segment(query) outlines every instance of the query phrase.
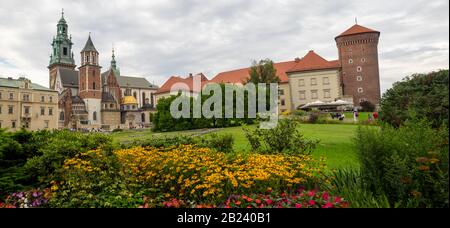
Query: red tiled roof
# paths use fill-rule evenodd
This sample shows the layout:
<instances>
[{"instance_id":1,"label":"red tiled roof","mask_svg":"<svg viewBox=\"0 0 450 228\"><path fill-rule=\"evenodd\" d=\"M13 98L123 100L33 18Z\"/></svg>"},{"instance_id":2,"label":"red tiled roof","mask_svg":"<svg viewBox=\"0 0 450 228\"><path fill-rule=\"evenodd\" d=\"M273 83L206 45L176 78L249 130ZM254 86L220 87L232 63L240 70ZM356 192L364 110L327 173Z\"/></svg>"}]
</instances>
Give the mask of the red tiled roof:
<instances>
[{"instance_id":1,"label":"red tiled roof","mask_svg":"<svg viewBox=\"0 0 450 228\"><path fill-rule=\"evenodd\" d=\"M242 69L225 72L219 73L218 75L211 80L211 82L218 83L232 83L239 84L237 83L245 84L248 78L249 78L249 74L250 68L246 68ZM281 83L284 83L288 82L288 77L286 73L289 69L290 69L296 64L295 61L290 61L286 62L274 63L274 66L277 71L277 74L280 79Z\"/></svg>"},{"instance_id":2,"label":"red tiled roof","mask_svg":"<svg viewBox=\"0 0 450 228\"><path fill-rule=\"evenodd\" d=\"M381 33L375 30L364 27L357 24L356 24L338 36L335 38L337 38L345 36L358 34L367 33Z\"/></svg>"},{"instance_id":3,"label":"red tiled roof","mask_svg":"<svg viewBox=\"0 0 450 228\"><path fill-rule=\"evenodd\" d=\"M313 51L309 51L309 53L304 57L298 61L296 63L292 68L287 71L287 73L315 70L328 69L340 68L339 61L337 60L333 61L329 61L320 56Z\"/></svg>"},{"instance_id":4,"label":"red tiled roof","mask_svg":"<svg viewBox=\"0 0 450 228\"><path fill-rule=\"evenodd\" d=\"M196 77L200 76L201 78L201 86L200 90L209 82L205 75L201 73L194 76L188 76L187 78L183 78L178 76L173 76L167 80L155 94L157 94L170 93L172 89L175 90L185 90L185 85L187 85L191 93L192 92L201 92L199 91L194 91L194 85L193 87L194 81L194 77Z\"/></svg>"}]
</instances>

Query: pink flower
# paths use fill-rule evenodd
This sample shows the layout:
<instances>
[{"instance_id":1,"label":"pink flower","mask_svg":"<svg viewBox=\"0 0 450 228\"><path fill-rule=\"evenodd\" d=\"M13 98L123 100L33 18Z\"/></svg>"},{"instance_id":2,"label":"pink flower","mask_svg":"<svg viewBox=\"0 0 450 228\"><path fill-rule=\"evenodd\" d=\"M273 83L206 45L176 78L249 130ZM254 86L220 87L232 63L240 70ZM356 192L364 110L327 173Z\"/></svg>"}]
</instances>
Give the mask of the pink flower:
<instances>
[{"instance_id":1,"label":"pink flower","mask_svg":"<svg viewBox=\"0 0 450 228\"><path fill-rule=\"evenodd\" d=\"M315 204L317 203L313 200L311 200L307 203L311 206L317 205Z\"/></svg>"},{"instance_id":2,"label":"pink flower","mask_svg":"<svg viewBox=\"0 0 450 228\"><path fill-rule=\"evenodd\" d=\"M311 197L315 196L315 192L313 191L309 191L308 194L309 197Z\"/></svg>"},{"instance_id":3,"label":"pink flower","mask_svg":"<svg viewBox=\"0 0 450 228\"><path fill-rule=\"evenodd\" d=\"M297 209L302 208L302 205L300 204L296 204L295 206Z\"/></svg>"},{"instance_id":4,"label":"pink flower","mask_svg":"<svg viewBox=\"0 0 450 228\"><path fill-rule=\"evenodd\" d=\"M266 200L267 204L271 205L273 202L271 199L267 199L269 200Z\"/></svg>"},{"instance_id":5,"label":"pink flower","mask_svg":"<svg viewBox=\"0 0 450 228\"><path fill-rule=\"evenodd\" d=\"M323 208L334 208L334 206L331 202L327 202L326 204L321 207Z\"/></svg>"}]
</instances>

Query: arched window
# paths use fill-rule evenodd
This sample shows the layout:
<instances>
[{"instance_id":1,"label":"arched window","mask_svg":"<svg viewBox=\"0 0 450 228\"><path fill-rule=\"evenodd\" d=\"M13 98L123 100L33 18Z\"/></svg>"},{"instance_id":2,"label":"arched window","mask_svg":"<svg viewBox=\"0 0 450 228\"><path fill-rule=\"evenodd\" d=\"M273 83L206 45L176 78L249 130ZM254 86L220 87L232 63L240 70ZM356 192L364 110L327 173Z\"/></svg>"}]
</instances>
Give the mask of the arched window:
<instances>
[{"instance_id":1,"label":"arched window","mask_svg":"<svg viewBox=\"0 0 450 228\"><path fill-rule=\"evenodd\" d=\"M96 84L97 83L93 82L93 90L97 89L96 88Z\"/></svg>"},{"instance_id":2,"label":"arched window","mask_svg":"<svg viewBox=\"0 0 450 228\"><path fill-rule=\"evenodd\" d=\"M66 120L65 119L65 115L63 111L61 111L59 116L59 120L62 121Z\"/></svg>"},{"instance_id":3,"label":"arched window","mask_svg":"<svg viewBox=\"0 0 450 228\"><path fill-rule=\"evenodd\" d=\"M93 121L97 121L97 112L94 112L93 115Z\"/></svg>"},{"instance_id":4,"label":"arched window","mask_svg":"<svg viewBox=\"0 0 450 228\"><path fill-rule=\"evenodd\" d=\"M142 100L144 101L144 105L147 104L146 96L144 92L142 94Z\"/></svg>"},{"instance_id":5,"label":"arched window","mask_svg":"<svg viewBox=\"0 0 450 228\"><path fill-rule=\"evenodd\" d=\"M135 92L134 91L133 95L136 100L137 98L137 93Z\"/></svg>"},{"instance_id":6,"label":"arched window","mask_svg":"<svg viewBox=\"0 0 450 228\"><path fill-rule=\"evenodd\" d=\"M141 122L145 123L146 118L145 117L145 113L142 113L141 118Z\"/></svg>"}]
</instances>

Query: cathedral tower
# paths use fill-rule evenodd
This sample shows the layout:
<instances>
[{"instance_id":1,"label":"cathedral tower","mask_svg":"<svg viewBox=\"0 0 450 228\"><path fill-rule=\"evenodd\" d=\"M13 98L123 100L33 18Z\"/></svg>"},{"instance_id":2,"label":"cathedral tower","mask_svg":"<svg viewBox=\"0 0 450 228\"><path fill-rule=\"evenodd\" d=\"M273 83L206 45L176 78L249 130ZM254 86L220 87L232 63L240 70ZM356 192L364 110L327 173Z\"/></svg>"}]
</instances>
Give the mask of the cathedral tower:
<instances>
[{"instance_id":1,"label":"cathedral tower","mask_svg":"<svg viewBox=\"0 0 450 228\"><path fill-rule=\"evenodd\" d=\"M57 35L53 38L52 47L52 53L50 57L50 60L48 68L49 70L49 88L55 90L56 88L55 81L56 83L57 72L59 68L64 68L74 70L76 66L75 64L74 57L72 50L73 42L72 44L71 35L69 38L68 31L68 25L64 17L64 12L62 12L62 16L57 25Z\"/></svg>"},{"instance_id":2,"label":"cathedral tower","mask_svg":"<svg viewBox=\"0 0 450 228\"><path fill-rule=\"evenodd\" d=\"M101 117L100 113L101 109L102 88L101 81L101 67L99 64L99 54L95 47L93 43L90 34L85 46L81 52L81 65L79 68L79 94L80 98L84 100L87 110L89 114L89 120L91 125L97 125L101 123Z\"/></svg>"},{"instance_id":3,"label":"cathedral tower","mask_svg":"<svg viewBox=\"0 0 450 228\"><path fill-rule=\"evenodd\" d=\"M356 24L340 35L336 37L336 41L339 52L339 59L342 69L341 81L343 89L343 94L353 97L355 106L359 106L362 101L369 101L377 106L380 102L381 97L378 55L378 45L380 34L380 32Z\"/></svg>"}]
</instances>

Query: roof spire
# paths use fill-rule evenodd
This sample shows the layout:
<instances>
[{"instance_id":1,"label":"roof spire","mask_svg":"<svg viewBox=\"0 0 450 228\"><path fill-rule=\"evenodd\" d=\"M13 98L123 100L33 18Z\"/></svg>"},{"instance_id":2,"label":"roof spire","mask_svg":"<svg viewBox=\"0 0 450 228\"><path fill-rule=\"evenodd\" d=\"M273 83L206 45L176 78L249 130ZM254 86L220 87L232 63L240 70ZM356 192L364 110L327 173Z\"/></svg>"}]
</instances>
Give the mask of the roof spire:
<instances>
[{"instance_id":1,"label":"roof spire","mask_svg":"<svg viewBox=\"0 0 450 228\"><path fill-rule=\"evenodd\" d=\"M62 8L62 18L64 18L64 8Z\"/></svg>"}]
</instances>

